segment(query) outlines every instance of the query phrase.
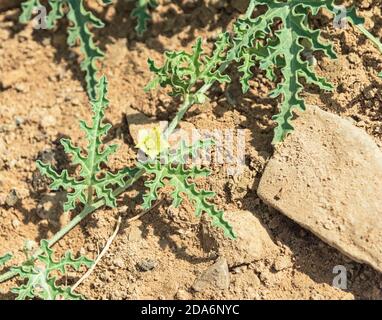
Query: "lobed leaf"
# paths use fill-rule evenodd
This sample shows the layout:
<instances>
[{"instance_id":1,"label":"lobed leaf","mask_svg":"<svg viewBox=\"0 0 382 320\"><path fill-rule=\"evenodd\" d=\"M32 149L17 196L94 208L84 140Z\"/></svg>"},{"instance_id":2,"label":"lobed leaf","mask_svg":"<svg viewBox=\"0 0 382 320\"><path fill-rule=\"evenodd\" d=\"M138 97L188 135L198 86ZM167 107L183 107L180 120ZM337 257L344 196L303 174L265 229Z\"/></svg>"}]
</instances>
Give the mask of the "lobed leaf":
<instances>
[{"instance_id":1,"label":"lobed leaf","mask_svg":"<svg viewBox=\"0 0 382 320\"><path fill-rule=\"evenodd\" d=\"M81 63L81 68L86 74L85 78L87 86L87 92L91 100L92 99L96 99L96 94L95 89L98 82L97 75L98 70L96 65L97 61L105 55L94 43L94 36L88 27L98 28L102 28L105 24L84 7L83 0L48 0L50 10L46 20L47 28L51 29L55 27L57 21L64 16L65 8L66 6L68 10L67 16L72 25L68 29L68 42L69 46L74 46L79 42L81 50L84 56L84 59ZM19 19L20 23L27 23L32 17L33 9L41 5L40 0L26 0L22 5L22 12ZM110 4L112 0L103 0L102 4Z\"/></svg>"},{"instance_id":2,"label":"lobed leaf","mask_svg":"<svg viewBox=\"0 0 382 320\"><path fill-rule=\"evenodd\" d=\"M19 275L23 279L27 279L26 283L18 287L12 289L13 293L17 294L17 300L21 300L37 298L45 300L77 300L82 298L81 296L72 292L70 287L60 286L56 284L56 277L51 273L58 272L65 276L68 267L70 267L77 271L79 270L81 266L92 267L93 261L85 257L74 258L70 252L66 252L63 258L57 261L53 257L53 250L49 248L48 241L42 240L40 245L41 253L34 259L26 262L20 266L11 268L11 270Z\"/></svg>"},{"instance_id":3,"label":"lobed leaf","mask_svg":"<svg viewBox=\"0 0 382 320\"><path fill-rule=\"evenodd\" d=\"M4 256L0 256L0 267L4 266L8 261L12 259L13 255L10 253L5 254Z\"/></svg>"},{"instance_id":4,"label":"lobed leaf","mask_svg":"<svg viewBox=\"0 0 382 320\"><path fill-rule=\"evenodd\" d=\"M151 17L149 13L150 8L156 8L157 6L157 1L155 0L135 0L135 8L132 12L130 16L137 19L137 24L135 29L140 37L141 35L142 37L143 33L147 30L147 24Z\"/></svg>"},{"instance_id":5,"label":"lobed leaf","mask_svg":"<svg viewBox=\"0 0 382 320\"><path fill-rule=\"evenodd\" d=\"M109 172L101 168L101 163L107 163L108 159L117 149L117 145L104 145L102 141L112 125L103 123L105 114L105 110L109 104L107 97L107 80L102 76L97 87L97 99L92 101L92 107L93 115L91 125L80 120L80 127L85 133L88 143L87 148L84 150L76 146L68 139L62 139L61 142L64 148L65 152L72 156L72 164L80 166L79 178L70 177L67 170L63 170L59 175L51 166L38 161L37 165L43 175L45 175L53 181L50 187L54 190L61 188L68 191L66 203L64 205L64 210L67 211L74 209L78 201L84 204L91 204L95 195L99 199L105 200L105 204L110 207L116 207L116 199L113 193L112 185L123 187L125 178L133 172L127 168L114 173Z\"/></svg>"},{"instance_id":6,"label":"lobed leaf","mask_svg":"<svg viewBox=\"0 0 382 320\"><path fill-rule=\"evenodd\" d=\"M204 212L208 214L212 219L212 224L224 230L226 236L230 238L236 238L232 228L228 222L224 220L224 213L216 208L209 200L211 198L215 196L215 193L207 190L199 189L195 185L194 180L199 177L207 177L211 172L205 168L201 168L197 166L192 166L186 169L185 158L191 156L195 156L200 149L205 149L213 144L212 140L205 141L199 141L191 146L186 146L183 141L180 147L164 161L158 158L145 163L139 163L139 167L144 169L146 173L153 177L146 181L145 185L149 190L143 197L143 208L147 209L151 208L152 204L158 197L158 191L165 186L168 180L169 185L173 187L173 192L170 194L173 200L172 205L175 207L179 207L185 195L195 206L195 212L196 216L200 216Z\"/></svg>"},{"instance_id":7,"label":"lobed leaf","mask_svg":"<svg viewBox=\"0 0 382 320\"><path fill-rule=\"evenodd\" d=\"M250 88L248 82L252 75L251 69L257 61L272 81L276 80L275 71L280 70L283 78L270 95L274 98L281 97L280 112L273 117L277 125L274 136L273 143L281 142L293 130L292 121L294 108L305 110L305 103L300 94L303 89L303 85L299 79L304 78L307 83L318 85L320 89L332 91L333 87L325 79L318 77L309 64L301 58L301 54L308 48L313 51L322 51L327 56L334 59L336 55L331 44L322 42L320 38L320 31L311 29L307 18L310 13L314 15L318 14L319 10L325 8L335 14L336 8L333 0L258 0L253 2L257 5L266 5L267 11L256 18L247 17L239 20L235 25L235 44L240 44L236 59L241 65L239 69L242 73L241 82L244 93ZM357 17L353 8L347 12L347 18L353 23L361 23L364 21ZM278 27L274 28L277 21Z\"/></svg>"},{"instance_id":8,"label":"lobed leaf","mask_svg":"<svg viewBox=\"0 0 382 320\"><path fill-rule=\"evenodd\" d=\"M226 54L230 44L230 38L228 33L222 33L216 42L214 51L211 56L206 55L202 48L202 39L198 38L193 48L193 52L189 53L182 51L177 52L175 51L165 53L166 61L162 67L157 67L152 59L147 60L151 71L155 74L155 78L146 86L145 90L147 91L155 88L159 85L163 87L170 86L172 89L172 95L174 96L190 94L194 92L197 84L206 85L210 84L216 81L220 83L230 82L229 76L221 74L219 68L226 59Z\"/></svg>"}]
</instances>

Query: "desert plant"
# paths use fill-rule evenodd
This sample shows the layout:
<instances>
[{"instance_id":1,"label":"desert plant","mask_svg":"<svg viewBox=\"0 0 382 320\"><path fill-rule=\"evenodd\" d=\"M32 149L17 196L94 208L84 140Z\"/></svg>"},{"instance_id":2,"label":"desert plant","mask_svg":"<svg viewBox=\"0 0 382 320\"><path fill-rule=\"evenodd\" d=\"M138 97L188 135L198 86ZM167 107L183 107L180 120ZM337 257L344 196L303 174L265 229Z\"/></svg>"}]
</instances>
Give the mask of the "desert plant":
<instances>
[{"instance_id":1,"label":"desert plant","mask_svg":"<svg viewBox=\"0 0 382 320\"><path fill-rule=\"evenodd\" d=\"M253 77L253 67L258 64L265 71L268 78L274 82L278 81L277 72L281 72L281 79L278 83L276 89L271 92L271 97L281 99L280 112L272 118L276 121L273 143L281 142L293 130L292 121L294 108L305 110L305 103L300 94L303 89L302 78L308 83L317 85L322 90L332 90L333 86L323 78L318 77L309 62L303 59L302 54L304 50L321 51L331 58L337 57L331 44L322 42L320 38L320 31L311 29L308 20L309 14L317 15L320 9L326 9L335 14L334 0L317 1L305 0L298 1L294 0L251 0L246 15L235 23L232 35L222 34L217 42L217 48L224 48L223 52L216 51L216 59L203 58L201 47L201 39L197 40L192 55L185 52L165 52L166 61L162 67L156 67L153 61L149 60L150 69L155 75L154 79L145 89L152 89L159 84L163 87L171 86L173 95L182 95L185 101L202 82L204 95L215 81L221 82L230 82L230 76L220 74L233 62L239 63L238 70L241 74L240 81L244 94L251 88L249 82ZM356 16L355 9L350 9L347 16L349 22L355 25L382 50L382 44L363 27L363 19ZM265 5L267 11L255 18L251 17L257 5ZM208 77L206 82L205 73L211 69L215 70L215 77ZM194 102L200 101L200 97L193 95ZM202 65L205 69L201 72Z\"/></svg>"},{"instance_id":2,"label":"desert plant","mask_svg":"<svg viewBox=\"0 0 382 320\"><path fill-rule=\"evenodd\" d=\"M333 0L317 1L304 0L300 1L290 0L285 1L259 0L254 3L265 5L267 9L265 13L254 19L250 18L241 20L236 26L236 34L240 34L239 39L245 36L251 39L239 54L238 58L246 63L240 70L244 72L243 91L248 91L248 84L247 79L250 75L249 70L255 61L259 62L261 69L265 70L271 80L276 80L275 70L281 70L283 80L277 84L277 88L271 93L271 97L281 97L280 113L273 118L277 124L274 137L274 143L282 141L293 129L291 122L294 108L304 111L306 107L304 100L300 95L303 85L299 79L304 78L307 83L315 84L321 89L330 91L334 88L323 78L318 77L307 61L302 60L302 54L305 48L315 51L321 51L330 58L336 58L336 54L333 49L331 44L322 42L320 38L320 31L311 29L308 20L308 14L317 15L320 9L325 9L336 15L336 7ZM375 43L379 43L363 26L363 20L357 16L354 8L347 10L346 18L349 22L355 25L370 39ZM275 24L280 22L278 26L277 30Z\"/></svg>"},{"instance_id":3,"label":"desert plant","mask_svg":"<svg viewBox=\"0 0 382 320\"><path fill-rule=\"evenodd\" d=\"M164 133L157 128L142 137L138 145L150 157L144 161L138 161L134 168L125 168L114 174L107 170L100 168L101 163L107 164L108 157L116 151L116 145L103 145L102 140L110 128L110 124L104 124L104 111L108 105L107 94L107 81L105 77L101 77L95 89L97 98L92 101L93 116L91 126L81 120L80 125L85 134L88 141L87 149L83 150L73 145L71 141L64 139L61 142L66 152L72 156L73 164L80 167L79 178L71 177L66 169L59 174L50 166L38 161L37 165L41 172L52 180L51 189L56 190L61 188L67 191L67 200L64 206L65 212L77 208L80 203L84 209L48 241L43 241L39 250L18 267L14 267L0 277L0 283L18 275L28 279L28 283L24 286L14 290L21 298L33 297L46 298L77 298L69 289L55 286L55 280L49 277L50 271L57 270L57 264L51 263L45 268L48 272L37 275L37 270L31 265L31 261L49 259L45 257L50 253L49 248L65 235L83 219L102 206L116 207L116 198L141 177L145 175L148 191L143 197L143 209L150 209L158 196L158 192L168 183L174 191L169 195L173 198L172 205L177 208L186 196L194 206L196 216L200 216L203 212L210 216L214 225L222 229L227 237L236 238L232 228L224 219L222 211L217 209L210 201L214 193L197 187L194 180L200 177L205 177L210 174L209 170L186 162L190 157L196 156L198 150L205 150L213 145L213 141L209 139L198 141L192 145L187 145L183 142L176 149L170 149L169 143L160 143L166 141L178 124L184 114L182 108ZM46 291L37 293L30 284L42 280L46 286ZM79 261L88 266L90 262L82 257ZM9 260L9 256L4 256L1 261Z\"/></svg>"},{"instance_id":4,"label":"desert plant","mask_svg":"<svg viewBox=\"0 0 382 320\"><path fill-rule=\"evenodd\" d=\"M68 251L64 256L64 257L57 261L53 257L54 251L49 248L48 242L42 239L39 251L32 256L29 254L29 250L26 250L27 260L22 264L16 267L11 268L11 271L20 276L21 279L27 280L26 284L16 287L11 291L17 295L17 300L21 300L37 298L48 300L77 300L82 298L79 294L73 293L70 287L57 285L55 273L58 272L65 276L68 266L78 271L81 266L90 267L93 263L93 261L85 257L74 258L72 254Z\"/></svg>"},{"instance_id":5,"label":"desert plant","mask_svg":"<svg viewBox=\"0 0 382 320\"><path fill-rule=\"evenodd\" d=\"M135 8L132 12L131 15L132 17L137 19L137 24L135 29L140 36L144 34L143 33L147 31L147 24L148 22L151 18L150 13L150 9L154 8L158 5L156 0L135 0Z\"/></svg>"},{"instance_id":6,"label":"desert plant","mask_svg":"<svg viewBox=\"0 0 382 320\"><path fill-rule=\"evenodd\" d=\"M149 187L149 191L144 197L144 208L149 209L157 196L157 191L165 185L164 180L168 179L174 190L171 194L173 198L173 205L177 207L182 201L181 193L186 195L196 206L196 214L200 215L203 211L210 215L215 225L223 228L228 236L234 237L232 230L228 223L224 221L222 212L217 210L207 200L215 194L208 191L202 190L198 191L192 180L199 177L208 175L210 171L196 167L185 168L183 159L189 156L195 156L198 149L205 149L213 145L212 141L200 141L191 146L180 145L179 149L171 151L164 165L159 153L167 152L168 146L160 145L155 138L152 145L158 151L154 154L143 148L142 149L151 156L147 162L137 162L137 167L132 169L128 168L123 169L114 174L105 170L101 170L100 165L107 162L109 156L116 151L117 145L103 146L101 141L112 125L103 123L105 109L108 105L107 94L107 83L106 78L102 76L96 90L98 98L92 102L93 112L92 125L87 125L84 121L80 122L81 129L85 131L88 142L88 147L85 155L82 149L75 146L68 140L62 138L61 142L66 152L72 155L73 165L79 165L81 169L79 179L71 178L66 169L59 174L51 166L38 161L37 165L41 172L52 180L51 189L56 190L62 188L67 191L67 201L64 205L65 211L73 210L78 202L90 207L96 200L101 200L107 207L116 207L115 185L123 189L127 178L135 176L140 172L155 176L152 180L148 180L145 185Z\"/></svg>"},{"instance_id":7,"label":"desert plant","mask_svg":"<svg viewBox=\"0 0 382 320\"><path fill-rule=\"evenodd\" d=\"M201 38L197 39L192 52L167 52L165 64L159 68L149 59L150 68L156 75L145 90L153 89L158 85L172 87L171 96L181 96L182 103L175 117L164 132L157 127L141 138L137 146L149 156L147 161L138 161L135 167L122 169L114 174L105 168L108 159L116 150L116 145L104 145L103 140L111 126L104 123L104 113L108 105L107 94L107 81L105 77L97 78L94 64L102 55L95 46L87 25L101 26L99 20L83 8L82 0L49 0L52 9L47 21L50 28L63 14L63 2L69 6L68 18L74 23L69 30L69 42L74 45L75 39L79 39L87 62L82 65L87 72L87 85L93 113L91 125L81 121L80 125L86 136L88 143L85 149L77 148L70 140L62 139L65 151L71 155L73 164L80 167L78 177L70 176L67 170L58 173L50 166L39 161L37 165L42 173L52 180L51 189L56 190L61 188L67 191L67 200L64 206L65 212L82 206L82 211L49 240L43 240L38 251L27 256L26 261L0 276L0 283L18 275L27 280L27 284L15 289L19 298L39 297L44 299L65 298L79 298L67 288L58 286L51 272L59 271L65 274L65 266L71 266L77 269L82 265L89 267L93 262L83 257L74 260L70 254L58 262L53 261L51 247L87 216L103 206L115 207L117 198L144 175L148 191L143 197L143 209L150 209L157 198L159 190L168 183L172 188L172 205L178 207L186 196L195 206L195 214L207 213L214 224L222 229L227 237L236 238L232 228L224 219L223 213L210 202L215 193L197 188L194 179L209 175L208 169L186 164L184 160L191 156L195 156L198 150L206 150L214 144L212 140L199 141L190 146L182 143L173 151L166 142L190 107L205 101L209 90L214 83L227 84L232 80L225 72L233 63L238 63L241 74L240 81L244 92L249 90L255 64L259 64L271 80L278 81L277 72L281 72L282 79L271 95L282 98L280 112L275 118L276 124L274 143L281 141L293 129L291 122L293 108L305 109L305 104L299 94L303 87L300 81L302 77L324 89L331 90L331 85L316 75L312 68L301 56L304 49L320 50L334 58L335 54L330 45L321 42L318 30L312 30L307 23L308 13L317 14L319 9L324 8L333 11L333 1L290 0L284 1L252 0L245 15L235 23L232 34L221 33L210 56L203 51ZM39 4L38 0L29 0L24 3L23 21L30 18L32 5ZM253 14L258 4L265 4L268 11L254 19ZM350 21L360 27L363 21L356 17L354 11L350 11ZM0 267L9 261L11 254L0 257ZM151 2L140 2L146 10ZM374 43L379 44L376 39L364 32ZM281 25L275 28L276 21L281 21ZM111 1L104 0L105 5Z\"/></svg>"},{"instance_id":8,"label":"desert plant","mask_svg":"<svg viewBox=\"0 0 382 320\"><path fill-rule=\"evenodd\" d=\"M75 209L77 200L82 203L92 205L94 198L103 199L106 205L112 207L116 206L116 199L113 193L112 185L116 185L123 186L125 178L133 173L128 169L124 169L114 174L106 170L101 170L101 164L107 164L108 158L117 150L117 145L103 145L102 140L112 125L103 123L105 110L109 104L107 97L107 82L105 77L102 77L96 89L97 99L92 101L92 109L93 113L92 122L89 126L85 121L80 121L80 126L86 135L88 142L86 150L81 150L81 148L74 146L70 140L62 138L61 142L66 152L72 156L73 164L81 167L78 179L70 177L66 169L59 174L50 166L38 160L37 165L41 172L52 180L51 189L56 190L62 188L70 191L67 195L67 201L64 205L64 210L69 211Z\"/></svg>"},{"instance_id":9,"label":"desert plant","mask_svg":"<svg viewBox=\"0 0 382 320\"><path fill-rule=\"evenodd\" d=\"M87 87L87 92L91 100L95 98L95 88L98 80L97 75L98 70L97 65L97 61L103 58L104 54L100 48L95 43L93 34L91 31L92 28L100 28L104 27L104 23L91 12L85 8L83 0L48 0L50 10L46 18L46 25L47 29L53 29L56 25L57 21L64 17L65 13L71 24L68 30L68 46L75 46L78 41L84 58L81 64L81 68L86 74L85 79ZM137 20L136 30L140 36L147 30L147 23L150 19L150 8L154 8L157 5L155 0L135 0L135 8L130 15ZM40 0L26 0L22 5L22 12L18 20L24 24L31 20L33 14L35 9L41 6ZM100 0L105 5L111 4L113 0Z\"/></svg>"},{"instance_id":10,"label":"desert plant","mask_svg":"<svg viewBox=\"0 0 382 320\"><path fill-rule=\"evenodd\" d=\"M81 64L81 68L86 74L85 78L87 86L87 91L90 99L95 99L95 93L94 89L97 83L97 67L96 62L104 56L104 53L96 45L94 41L94 37L89 27L98 28L104 27L104 23L84 7L83 0L49 0L50 10L46 18L46 27L49 29L53 29L59 19L63 17L65 12L67 12L67 19L71 22L71 26L68 29L68 46L74 46L78 42L79 42L84 58ZM27 23L33 15L34 9L41 6L40 0L26 0L22 5L22 13L19 19L20 23ZM102 0L103 4L107 4L111 3L111 0Z\"/></svg>"},{"instance_id":11,"label":"desert plant","mask_svg":"<svg viewBox=\"0 0 382 320\"><path fill-rule=\"evenodd\" d=\"M4 266L6 263L12 259L12 254L8 253L2 256L0 256L0 267Z\"/></svg>"}]
</instances>

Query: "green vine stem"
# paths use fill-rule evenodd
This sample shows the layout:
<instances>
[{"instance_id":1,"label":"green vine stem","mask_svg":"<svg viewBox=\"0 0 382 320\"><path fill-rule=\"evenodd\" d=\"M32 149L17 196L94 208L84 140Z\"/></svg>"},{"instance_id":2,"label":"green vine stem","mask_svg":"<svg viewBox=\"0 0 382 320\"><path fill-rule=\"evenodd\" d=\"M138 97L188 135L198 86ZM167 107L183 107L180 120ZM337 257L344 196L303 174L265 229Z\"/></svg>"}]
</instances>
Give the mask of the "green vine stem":
<instances>
[{"instance_id":1,"label":"green vine stem","mask_svg":"<svg viewBox=\"0 0 382 320\"><path fill-rule=\"evenodd\" d=\"M51 238L48 242L50 248L90 214L105 205L105 200L101 199L90 205L89 204L85 205L84 209L65 226ZM187 111L195 104L195 100L194 96L201 94L205 94L212 86L215 82L210 82L203 85L197 92L192 95L187 95L184 97L184 101L177 114L164 133L164 137L169 137L178 125ZM135 173L131 178L127 180L126 184L122 187L117 188L114 192L115 197L117 197L124 192L140 178L145 173L145 169L142 168ZM219 72L225 71L235 58L236 55L235 48L232 48L227 55L227 60L219 67ZM0 276L0 283L4 282L16 276L16 272L9 271ZM255 4L252 0L245 16L250 17L255 8ZM41 254L40 249L34 253L33 258L40 254Z\"/></svg>"},{"instance_id":2,"label":"green vine stem","mask_svg":"<svg viewBox=\"0 0 382 320\"><path fill-rule=\"evenodd\" d=\"M206 83L195 93L191 95L188 94L184 96L183 100L184 100L183 104L180 108L177 114L168 127L164 134L166 138L170 136L177 126L185 114L189 109L191 107L195 104L194 96L204 95L212 86L215 82L210 82ZM237 47L233 47L227 54L227 59L222 63L217 72L222 73L229 67L231 63L235 60ZM245 15L245 19L251 17L254 11L255 7L255 1L251 1Z\"/></svg>"},{"instance_id":3,"label":"green vine stem","mask_svg":"<svg viewBox=\"0 0 382 320\"><path fill-rule=\"evenodd\" d=\"M87 217L87 216L105 205L105 199L100 199L91 204L86 204L83 210L76 216L64 227L51 238L48 242L49 247L51 247L56 243L76 226ZM205 94L212 86L216 82L208 82L201 87L196 93L183 96L184 101L177 114L164 133L164 137L169 137L178 125L189 108L197 102L195 97L201 94ZM116 189L113 193L115 197L117 197L127 190L132 185L145 173L145 169L143 168L136 171L132 177L126 181L125 185ZM221 73L225 71L231 63L235 60L237 47L241 47L239 45L230 50L227 55L227 59L223 62L218 70ZM357 24L355 26L369 39L376 45L382 53L382 45L363 25ZM9 271L0 276L0 283L4 282L14 277L16 273L12 271ZM245 16L247 18L251 17L255 7L255 1L251 1ZM39 250L34 253L33 258L34 258L42 252Z\"/></svg>"},{"instance_id":4,"label":"green vine stem","mask_svg":"<svg viewBox=\"0 0 382 320\"><path fill-rule=\"evenodd\" d=\"M105 200L101 199L103 200L99 200L91 205L86 205L82 211L76 216L64 227L53 236L48 242L49 247L51 247L76 226L90 214L105 205ZM144 170L139 170L136 174L127 181L125 186L115 190L114 195L118 196L128 189L134 183L144 174ZM0 276L0 283L4 282L14 277L17 273L9 271ZM31 258L34 258L41 254L41 250L37 250Z\"/></svg>"},{"instance_id":5,"label":"green vine stem","mask_svg":"<svg viewBox=\"0 0 382 320\"><path fill-rule=\"evenodd\" d=\"M356 24L355 26L373 43L378 49L382 54L382 43L372 34L367 30L363 24ZM379 77L382 77L382 72L380 72L379 75Z\"/></svg>"},{"instance_id":6,"label":"green vine stem","mask_svg":"<svg viewBox=\"0 0 382 320\"><path fill-rule=\"evenodd\" d=\"M356 24L355 26L376 46L381 53L382 53L382 43L372 34L367 30L363 24Z\"/></svg>"},{"instance_id":7,"label":"green vine stem","mask_svg":"<svg viewBox=\"0 0 382 320\"><path fill-rule=\"evenodd\" d=\"M83 220L90 214L105 205L105 200L103 199L97 201L91 205L87 204L81 212L75 217L64 227L51 238L48 242L49 247L51 247L56 243ZM175 129L182 118L187 111L194 103L194 99L191 97L187 97L184 102L175 118L172 121L169 126L163 135L168 138ZM114 196L117 197L124 192L139 179L146 171L142 168L135 173L126 183L123 187L117 188L114 192ZM17 273L9 271L0 276L0 283L4 282L14 277ZM213 83L201 87L196 94L201 93L206 93ZM34 253L33 258L41 254L40 249ZM221 66L222 71L228 67L229 63L227 63Z\"/></svg>"}]
</instances>

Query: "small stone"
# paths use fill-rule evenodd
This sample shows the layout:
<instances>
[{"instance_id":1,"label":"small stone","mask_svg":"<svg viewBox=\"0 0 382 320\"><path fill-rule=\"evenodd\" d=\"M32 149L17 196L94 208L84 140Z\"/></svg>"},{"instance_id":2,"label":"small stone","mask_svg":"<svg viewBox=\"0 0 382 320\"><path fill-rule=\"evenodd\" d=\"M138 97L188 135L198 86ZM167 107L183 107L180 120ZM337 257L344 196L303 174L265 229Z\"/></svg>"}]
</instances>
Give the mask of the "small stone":
<instances>
[{"instance_id":1,"label":"small stone","mask_svg":"<svg viewBox=\"0 0 382 320\"><path fill-rule=\"evenodd\" d=\"M16 83L14 86L14 87L18 92L22 93L26 93L30 90L29 89L26 85L27 84L21 83Z\"/></svg>"},{"instance_id":2,"label":"small stone","mask_svg":"<svg viewBox=\"0 0 382 320\"><path fill-rule=\"evenodd\" d=\"M48 228L49 226L49 221L46 219L41 220L38 224L40 227L44 228Z\"/></svg>"},{"instance_id":3,"label":"small stone","mask_svg":"<svg viewBox=\"0 0 382 320\"><path fill-rule=\"evenodd\" d=\"M99 275L99 279L103 282L111 282L112 280L112 278L109 273L104 272Z\"/></svg>"},{"instance_id":4,"label":"small stone","mask_svg":"<svg viewBox=\"0 0 382 320\"><path fill-rule=\"evenodd\" d=\"M16 230L20 225L20 221L17 219L13 219L12 221L12 225Z\"/></svg>"},{"instance_id":5,"label":"small stone","mask_svg":"<svg viewBox=\"0 0 382 320\"><path fill-rule=\"evenodd\" d=\"M155 127L158 123L148 117L144 114L136 110L129 106L125 108L126 119L128 124L129 132L135 144L139 143L138 142L139 132L142 130L149 129Z\"/></svg>"},{"instance_id":6,"label":"small stone","mask_svg":"<svg viewBox=\"0 0 382 320\"><path fill-rule=\"evenodd\" d=\"M138 242L142 240L142 232L139 227L135 226L131 226L133 227L130 227L127 234L127 239L128 237L129 242Z\"/></svg>"},{"instance_id":7,"label":"small stone","mask_svg":"<svg viewBox=\"0 0 382 320\"><path fill-rule=\"evenodd\" d=\"M274 269L277 271L281 271L289 268L293 266L293 264L289 256L285 256L285 255L283 256L279 256L274 263Z\"/></svg>"},{"instance_id":8,"label":"small stone","mask_svg":"<svg viewBox=\"0 0 382 320\"><path fill-rule=\"evenodd\" d=\"M46 128L50 127L55 126L57 122L55 117L51 115L46 115L42 117L40 121L40 125L42 128Z\"/></svg>"},{"instance_id":9,"label":"small stone","mask_svg":"<svg viewBox=\"0 0 382 320\"><path fill-rule=\"evenodd\" d=\"M138 262L138 266L141 271L146 272L154 269L157 265L157 261L156 261L152 259L145 259L145 260Z\"/></svg>"},{"instance_id":10,"label":"small stone","mask_svg":"<svg viewBox=\"0 0 382 320\"><path fill-rule=\"evenodd\" d=\"M255 214L249 211L236 211L234 212L226 212L224 217L231 225L238 239L232 240L226 239L221 233L217 233L216 229L213 229L208 226L208 234L212 235L215 239L215 242L219 244L218 251L220 255L226 258L230 268L260 260L270 256L279 251L269 235L269 231L267 229L255 215Z\"/></svg>"},{"instance_id":11,"label":"small stone","mask_svg":"<svg viewBox=\"0 0 382 320\"><path fill-rule=\"evenodd\" d=\"M357 54L353 52L351 53L347 56L347 57L350 63L355 64L359 61L359 58Z\"/></svg>"},{"instance_id":12,"label":"small stone","mask_svg":"<svg viewBox=\"0 0 382 320\"><path fill-rule=\"evenodd\" d=\"M176 294L175 297L175 299L180 300L189 300L193 297L192 296L189 292L185 291L187 290L179 289Z\"/></svg>"},{"instance_id":13,"label":"small stone","mask_svg":"<svg viewBox=\"0 0 382 320\"><path fill-rule=\"evenodd\" d=\"M7 206L11 207L15 206L19 199L17 192L15 189L12 189L7 196L5 202Z\"/></svg>"},{"instance_id":14,"label":"small stone","mask_svg":"<svg viewBox=\"0 0 382 320\"><path fill-rule=\"evenodd\" d=\"M127 212L128 208L128 206L124 205L125 206L120 206L122 207L118 208L118 213L119 213L123 214Z\"/></svg>"},{"instance_id":15,"label":"small stone","mask_svg":"<svg viewBox=\"0 0 382 320\"><path fill-rule=\"evenodd\" d=\"M15 122L16 126L20 126L24 124L25 120L23 117L17 116L15 118Z\"/></svg>"},{"instance_id":16,"label":"small stone","mask_svg":"<svg viewBox=\"0 0 382 320\"><path fill-rule=\"evenodd\" d=\"M119 268L123 268L125 267L125 263L123 259L119 257L118 257L114 259L113 262L114 265Z\"/></svg>"},{"instance_id":17,"label":"small stone","mask_svg":"<svg viewBox=\"0 0 382 320\"><path fill-rule=\"evenodd\" d=\"M85 248L81 247L79 251L79 252L81 256L85 256L86 255L86 251Z\"/></svg>"},{"instance_id":18,"label":"small stone","mask_svg":"<svg viewBox=\"0 0 382 320\"><path fill-rule=\"evenodd\" d=\"M220 257L214 264L207 269L197 278L192 287L193 291L199 292L211 289L212 290L227 290L229 286L230 282L230 276L227 261L224 257Z\"/></svg>"}]
</instances>

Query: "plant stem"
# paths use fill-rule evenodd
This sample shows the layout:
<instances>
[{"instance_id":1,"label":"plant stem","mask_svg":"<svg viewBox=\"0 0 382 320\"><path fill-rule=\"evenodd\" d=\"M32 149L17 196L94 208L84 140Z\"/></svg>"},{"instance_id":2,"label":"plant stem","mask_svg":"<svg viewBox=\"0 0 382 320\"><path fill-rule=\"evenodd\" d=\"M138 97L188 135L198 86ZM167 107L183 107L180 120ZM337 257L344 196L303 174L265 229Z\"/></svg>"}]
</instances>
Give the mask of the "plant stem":
<instances>
[{"instance_id":1,"label":"plant stem","mask_svg":"<svg viewBox=\"0 0 382 320\"><path fill-rule=\"evenodd\" d=\"M355 26L371 41L372 41L374 45L378 48L378 49L382 54L382 44L378 39L377 37L376 37L367 30L363 24L356 24Z\"/></svg>"},{"instance_id":2,"label":"plant stem","mask_svg":"<svg viewBox=\"0 0 382 320\"><path fill-rule=\"evenodd\" d=\"M104 200L99 200L95 203L86 205L84 209L64 227L58 232L48 241L49 247L53 246L58 241L91 213L100 208L105 204ZM189 108L195 104L194 96L206 93L216 81L212 81L204 84L196 93L185 96L184 101L177 114L164 133L165 137L169 137L173 132ZM133 184L145 173L145 169L140 169L128 180L124 186L116 189L113 194L117 197L128 189ZM224 72L235 59L236 55L236 49L235 47L228 51L226 60L221 65L218 70L220 73ZM14 277L16 273L12 271L9 271L0 276L0 283L8 280ZM245 15L246 18L250 18L255 8L255 1L251 0L247 11ZM34 258L42 253L40 249L33 254ZM375 39L375 44L380 42L369 33L371 37ZM382 52L382 44L379 47ZM356 26L361 29L359 25ZM369 32L365 29L367 33Z\"/></svg>"},{"instance_id":3,"label":"plant stem","mask_svg":"<svg viewBox=\"0 0 382 320\"><path fill-rule=\"evenodd\" d=\"M53 236L48 242L49 247L53 246L57 242L65 235L84 219L90 214L96 210L100 208L105 204L104 200L100 200L89 206L90 205L86 205L84 209L76 216L64 227ZM139 170L136 174L127 181L124 187L119 188L115 190L114 195L117 196L121 194L140 178L143 174L145 170ZM8 280L12 278L17 274L11 270L7 272L0 276L0 283ZM35 258L43 252L41 250L37 250L32 257Z\"/></svg>"}]
</instances>

